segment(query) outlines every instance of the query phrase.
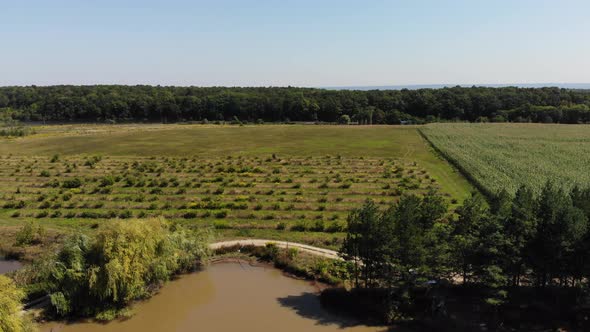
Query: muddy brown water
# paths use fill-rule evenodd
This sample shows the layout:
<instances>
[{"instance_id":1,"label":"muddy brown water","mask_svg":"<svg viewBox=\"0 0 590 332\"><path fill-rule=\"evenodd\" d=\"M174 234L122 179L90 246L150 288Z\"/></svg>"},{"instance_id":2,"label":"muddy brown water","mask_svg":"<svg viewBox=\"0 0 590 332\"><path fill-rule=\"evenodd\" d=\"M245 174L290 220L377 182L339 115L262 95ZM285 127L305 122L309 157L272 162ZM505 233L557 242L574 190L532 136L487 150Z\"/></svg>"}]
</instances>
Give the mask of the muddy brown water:
<instances>
[{"instance_id":1,"label":"muddy brown water","mask_svg":"<svg viewBox=\"0 0 590 332\"><path fill-rule=\"evenodd\" d=\"M12 260L4 260L1 256L0 258L0 274L3 274L17 270L22 267L22 263L18 261Z\"/></svg>"},{"instance_id":2,"label":"muddy brown water","mask_svg":"<svg viewBox=\"0 0 590 332\"><path fill-rule=\"evenodd\" d=\"M67 323L52 322L41 326L41 332L104 332L119 331L134 332L167 331L185 332L192 331L258 331L318 331L322 332L335 331L365 332L372 331L385 331L386 327L379 327L360 325L353 321L329 313L321 307L317 295L317 286L308 282L287 277L282 272L270 267L254 267L244 263L218 263L210 266L204 271L184 276L167 284L157 295L147 301L135 305L133 317L123 321L116 321L105 324L87 322Z\"/></svg>"}]
</instances>

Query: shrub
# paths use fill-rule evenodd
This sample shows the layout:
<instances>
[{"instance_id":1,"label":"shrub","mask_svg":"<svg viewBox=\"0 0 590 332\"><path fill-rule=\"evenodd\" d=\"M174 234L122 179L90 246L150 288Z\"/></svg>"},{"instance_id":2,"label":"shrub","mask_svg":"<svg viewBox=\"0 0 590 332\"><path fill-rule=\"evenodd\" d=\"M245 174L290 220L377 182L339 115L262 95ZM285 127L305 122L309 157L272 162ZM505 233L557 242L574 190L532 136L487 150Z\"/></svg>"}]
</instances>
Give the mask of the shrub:
<instances>
[{"instance_id":1,"label":"shrub","mask_svg":"<svg viewBox=\"0 0 590 332\"><path fill-rule=\"evenodd\" d=\"M230 229L232 228L227 222L223 221L214 221L213 226L216 229Z\"/></svg>"},{"instance_id":2,"label":"shrub","mask_svg":"<svg viewBox=\"0 0 590 332\"><path fill-rule=\"evenodd\" d=\"M183 214L183 218L188 219L192 219L197 218L197 214L198 213L190 211L192 212L187 212Z\"/></svg>"},{"instance_id":3,"label":"shrub","mask_svg":"<svg viewBox=\"0 0 590 332\"><path fill-rule=\"evenodd\" d=\"M101 194L107 195L112 193L112 187L103 187L105 188L99 188L101 189L97 191Z\"/></svg>"},{"instance_id":4,"label":"shrub","mask_svg":"<svg viewBox=\"0 0 590 332\"><path fill-rule=\"evenodd\" d=\"M36 225L32 222L26 222L20 230L16 233L16 237L15 246L23 246L35 244L40 243L45 233L45 229L40 225Z\"/></svg>"},{"instance_id":5,"label":"shrub","mask_svg":"<svg viewBox=\"0 0 590 332\"><path fill-rule=\"evenodd\" d=\"M325 225L323 220L317 220L311 228L311 231L317 232L321 232L324 231Z\"/></svg>"},{"instance_id":6,"label":"shrub","mask_svg":"<svg viewBox=\"0 0 590 332\"><path fill-rule=\"evenodd\" d=\"M303 232L307 230L307 225L305 221L303 220L301 220L296 223L296 224L291 226L291 231L296 231Z\"/></svg>"},{"instance_id":7,"label":"shrub","mask_svg":"<svg viewBox=\"0 0 590 332\"><path fill-rule=\"evenodd\" d=\"M78 188L82 185L82 181L78 178L77 177L68 179L62 181L62 188Z\"/></svg>"},{"instance_id":8,"label":"shrub","mask_svg":"<svg viewBox=\"0 0 590 332\"><path fill-rule=\"evenodd\" d=\"M90 168L95 168L95 165L102 160L102 157L98 155L88 158L85 162L84 165L89 167Z\"/></svg>"},{"instance_id":9,"label":"shrub","mask_svg":"<svg viewBox=\"0 0 590 332\"><path fill-rule=\"evenodd\" d=\"M226 217L228 213L226 213L228 212L223 210L221 211L217 211L219 212L215 213L215 218L221 219Z\"/></svg>"},{"instance_id":10,"label":"shrub","mask_svg":"<svg viewBox=\"0 0 590 332\"><path fill-rule=\"evenodd\" d=\"M349 115L344 114L340 116L338 120L338 123L341 124L349 125L351 121L351 119Z\"/></svg>"},{"instance_id":11,"label":"shrub","mask_svg":"<svg viewBox=\"0 0 590 332\"><path fill-rule=\"evenodd\" d=\"M38 218L44 218L48 216L48 211L43 210L38 213L37 213L35 217Z\"/></svg>"},{"instance_id":12,"label":"shrub","mask_svg":"<svg viewBox=\"0 0 590 332\"><path fill-rule=\"evenodd\" d=\"M115 179L111 176L105 176L101 178L99 186L102 187L112 186L115 182Z\"/></svg>"},{"instance_id":13,"label":"shrub","mask_svg":"<svg viewBox=\"0 0 590 332\"><path fill-rule=\"evenodd\" d=\"M119 218L124 219L128 219L133 217L133 215L132 211L128 210L123 210L125 211L120 212L118 216Z\"/></svg>"},{"instance_id":14,"label":"shrub","mask_svg":"<svg viewBox=\"0 0 590 332\"><path fill-rule=\"evenodd\" d=\"M27 222L17 233L16 236L16 240L15 245L18 246L23 246L32 244L32 243L34 239L34 235L33 226L31 222Z\"/></svg>"},{"instance_id":15,"label":"shrub","mask_svg":"<svg viewBox=\"0 0 590 332\"><path fill-rule=\"evenodd\" d=\"M344 225L343 223L338 221L335 221L331 223L326 227L325 231L331 233L340 232L344 231Z\"/></svg>"},{"instance_id":16,"label":"shrub","mask_svg":"<svg viewBox=\"0 0 590 332\"><path fill-rule=\"evenodd\" d=\"M93 211L84 211L78 214L79 219L80 218L91 219L97 219L102 217L100 213Z\"/></svg>"},{"instance_id":17,"label":"shrub","mask_svg":"<svg viewBox=\"0 0 590 332\"><path fill-rule=\"evenodd\" d=\"M50 177L51 175L49 171L45 170L41 171L39 176L42 177Z\"/></svg>"},{"instance_id":18,"label":"shrub","mask_svg":"<svg viewBox=\"0 0 590 332\"><path fill-rule=\"evenodd\" d=\"M150 190L150 194L158 195L163 193L163 192L162 188L158 188L160 187L156 188L152 188L154 189Z\"/></svg>"}]
</instances>

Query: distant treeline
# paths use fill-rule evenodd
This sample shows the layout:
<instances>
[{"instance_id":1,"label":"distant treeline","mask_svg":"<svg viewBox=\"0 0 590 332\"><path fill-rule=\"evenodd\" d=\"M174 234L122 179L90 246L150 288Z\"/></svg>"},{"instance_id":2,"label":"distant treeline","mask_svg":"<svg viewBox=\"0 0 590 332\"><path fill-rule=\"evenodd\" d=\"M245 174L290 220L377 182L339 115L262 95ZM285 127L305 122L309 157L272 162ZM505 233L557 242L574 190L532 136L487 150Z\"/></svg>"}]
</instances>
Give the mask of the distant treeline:
<instances>
[{"instance_id":1,"label":"distant treeline","mask_svg":"<svg viewBox=\"0 0 590 332\"><path fill-rule=\"evenodd\" d=\"M179 87L99 85L95 86L0 87L0 112L10 113L13 118L22 121L77 122L148 122L219 121L238 120L244 122L274 122L307 121L336 122L345 114L355 122L370 124L397 124L407 122L462 121L499 121L581 123L590 122L590 91L553 88L519 88L515 87L495 88L477 87L467 88L457 87L440 89L359 91L285 87L251 88L219 87Z\"/></svg>"}]
</instances>

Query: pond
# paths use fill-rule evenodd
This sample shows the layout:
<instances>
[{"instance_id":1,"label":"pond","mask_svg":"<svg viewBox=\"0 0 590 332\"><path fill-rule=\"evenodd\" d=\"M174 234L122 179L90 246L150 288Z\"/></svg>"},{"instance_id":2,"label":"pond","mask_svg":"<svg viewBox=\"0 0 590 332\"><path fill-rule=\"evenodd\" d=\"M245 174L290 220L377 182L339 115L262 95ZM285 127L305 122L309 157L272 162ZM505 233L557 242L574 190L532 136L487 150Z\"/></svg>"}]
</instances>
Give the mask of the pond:
<instances>
[{"instance_id":1,"label":"pond","mask_svg":"<svg viewBox=\"0 0 590 332\"><path fill-rule=\"evenodd\" d=\"M216 263L203 271L183 276L169 283L161 289L159 293L149 300L135 305L133 316L126 320L103 324L87 322L67 323L51 322L40 327L42 332L99 332L122 331L132 332L169 331L183 332L188 331L319 331L321 332L338 331L364 332L369 331L385 331L386 327L375 327L360 325L352 321L329 313L321 307L317 296L318 286L312 283L287 277L280 271L269 267L251 266L246 263L234 263Z\"/></svg>"},{"instance_id":2,"label":"pond","mask_svg":"<svg viewBox=\"0 0 590 332\"><path fill-rule=\"evenodd\" d=\"M0 257L0 274L3 274L17 270L22 267L22 263L18 261L14 260L5 260L4 258Z\"/></svg>"}]
</instances>

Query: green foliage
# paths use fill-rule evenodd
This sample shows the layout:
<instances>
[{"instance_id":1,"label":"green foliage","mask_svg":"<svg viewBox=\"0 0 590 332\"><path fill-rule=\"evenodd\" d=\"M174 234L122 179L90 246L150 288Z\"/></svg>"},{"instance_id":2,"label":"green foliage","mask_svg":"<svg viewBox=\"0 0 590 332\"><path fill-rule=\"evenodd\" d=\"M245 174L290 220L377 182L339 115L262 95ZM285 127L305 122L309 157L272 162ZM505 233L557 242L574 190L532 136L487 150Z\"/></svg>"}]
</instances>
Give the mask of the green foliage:
<instances>
[{"instance_id":1,"label":"green foliage","mask_svg":"<svg viewBox=\"0 0 590 332\"><path fill-rule=\"evenodd\" d=\"M15 245L18 246L26 246L34 244L41 242L41 241L45 234L45 228L41 225L35 223L31 221L27 221L16 234L16 238Z\"/></svg>"},{"instance_id":2,"label":"green foliage","mask_svg":"<svg viewBox=\"0 0 590 332\"><path fill-rule=\"evenodd\" d=\"M347 236L342 246L341 251L345 258L354 260L357 267L355 278L357 286L361 285L360 280L366 287L395 282L396 279L407 280L417 274L424 277L442 277L448 264L450 249L448 245L448 229L442 221L447 212L446 205L436 192L430 191L423 197L412 195L406 195L388 209L380 212L374 202L368 200L361 209L353 211L348 217Z\"/></svg>"},{"instance_id":3,"label":"green foliage","mask_svg":"<svg viewBox=\"0 0 590 332\"><path fill-rule=\"evenodd\" d=\"M10 108L0 108L0 137L21 137L29 135L34 134L34 130L29 127L22 124L17 120L15 118L20 116L21 112L14 110Z\"/></svg>"},{"instance_id":4,"label":"green foliage","mask_svg":"<svg viewBox=\"0 0 590 332\"><path fill-rule=\"evenodd\" d=\"M68 239L58 254L40 275L40 282L45 285L47 291L50 295L52 312L56 315L62 317L73 315L97 316L102 319L117 317L112 312L118 312L134 300L149 297L156 288L175 274L194 269L207 255L206 234L170 225L163 219L153 219L111 221L96 234L95 238L91 239L83 235L75 235Z\"/></svg>"},{"instance_id":5,"label":"green foliage","mask_svg":"<svg viewBox=\"0 0 590 332\"><path fill-rule=\"evenodd\" d=\"M24 298L25 295L23 291L19 289L11 279L0 274L0 331L13 332L33 332L33 325L23 317L20 313L22 309L21 302Z\"/></svg>"},{"instance_id":6,"label":"green foliage","mask_svg":"<svg viewBox=\"0 0 590 332\"><path fill-rule=\"evenodd\" d=\"M575 188L569 193L548 181L538 196L526 187L519 188L513 196L504 190L493 196L488 203L479 193L474 193L457 208L450 222L445 201L432 191L423 196L405 195L388 209L381 212L371 201L349 215L347 236L341 250L345 258L354 262L356 267L352 275L358 286L375 287L389 287L396 310L410 306L414 300L413 290L423 287L425 279L437 281L443 279L456 282L452 275L460 274L464 282L470 283L478 289L481 302L497 320L501 307L509 300L509 292L522 286L553 287L575 287L573 291L587 285L590 274L590 262L585 258L590 247L590 230L588 208L590 201L590 189Z\"/></svg>"},{"instance_id":7,"label":"green foliage","mask_svg":"<svg viewBox=\"0 0 590 332\"><path fill-rule=\"evenodd\" d=\"M582 123L590 121L590 112L588 108L589 92L582 90L569 90L553 88L529 89L512 87L500 88L473 87L469 88L456 87L441 89L352 91L302 88L228 88L220 87L202 88L194 87L130 86L97 86L10 87L0 87L0 98L7 100L6 107L0 114L6 113L5 127L0 129L0 135L19 136L24 128L11 119L31 121L79 121L115 123L120 120L141 122L146 121L167 123L185 121L200 121L206 125L212 119L239 124L238 116L243 119L258 119L257 124L263 121L286 122L295 121L350 122L351 118L363 124L386 124L415 123L422 117L430 122L440 119L476 121L482 119L521 121ZM347 121L341 120L344 116L348 117Z\"/></svg>"},{"instance_id":8,"label":"green foliage","mask_svg":"<svg viewBox=\"0 0 590 332\"><path fill-rule=\"evenodd\" d=\"M339 117L338 122L340 124L349 125L351 121L351 119L349 115L344 114Z\"/></svg>"},{"instance_id":9,"label":"green foliage","mask_svg":"<svg viewBox=\"0 0 590 332\"><path fill-rule=\"evenodd\" d=\"M69 178L62 181L62 187L64 188L68 188L72 189L73 188L77 188L81 187L82 183L82 182L79 178L75 177L73 178Z\"/></svg>"}]
</instances>

